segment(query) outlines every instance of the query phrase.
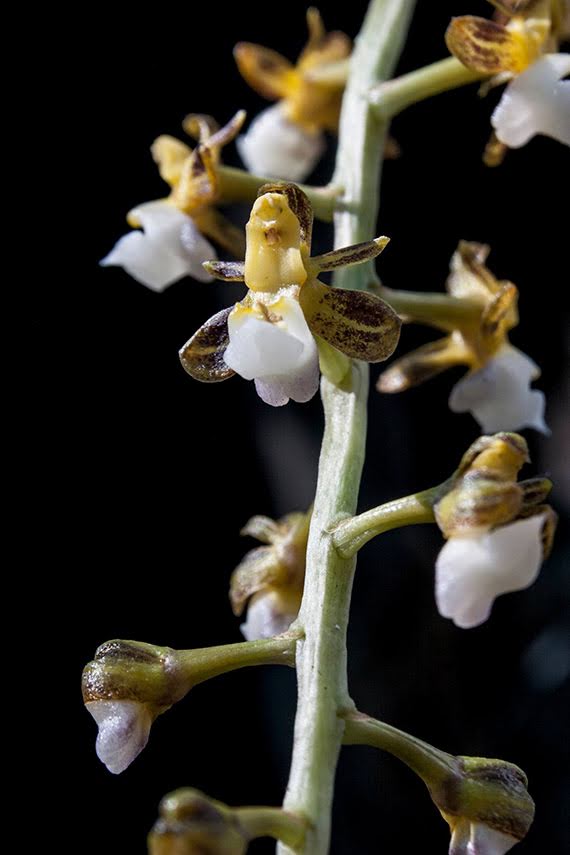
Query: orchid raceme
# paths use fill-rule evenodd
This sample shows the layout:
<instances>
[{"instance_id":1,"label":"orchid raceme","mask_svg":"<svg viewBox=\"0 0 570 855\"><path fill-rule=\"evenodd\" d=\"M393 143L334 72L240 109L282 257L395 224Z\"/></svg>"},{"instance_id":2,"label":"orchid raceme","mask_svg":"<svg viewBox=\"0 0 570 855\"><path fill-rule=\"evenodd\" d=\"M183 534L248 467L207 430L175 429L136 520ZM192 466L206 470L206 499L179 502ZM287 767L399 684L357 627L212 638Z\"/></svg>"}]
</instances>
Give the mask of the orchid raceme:
<instances>
[{"instance_id":1,"label":"orchid raceme","mask_svg":"<svg viewBox=\"0 0 570 855\"><path fill-rule=\"evenodd\" d=\"M472 16L464 16L453 19L446 33L447 47L466 67L475 72L492 75L487 88L507 82L507 87L491 118L494 131L485 153L485 163L493 166L500 163L507 148L520 148L537 134L546 135L570 146L570 83L561 79L570 74L570 55L557 52L559 44L568 33L569 0L490 0L498 10L494 21Z\"/></svg>"},{"instance_id":2,"label":"orchid raceme","mask_svg":"<svg viewBox=\"0 0 570 855\"><path fill-rule=\"evenodd\" d=\"M413 312L405 316L406 320L430 324L447 332L446 337L430 343L396 361L379 378L377 387L380 392L399 392L433 377L450 367L463 364L469 367L469 373L454 386L449 399L449 406L455 412L470 411L486 433L531 427L544 433L549 433L544 418L545 399L542 392L530 388L531 382L540 376L540 369L529 357L509 343L507 332L518 324L517 300L519 291L511 282L497 280L485 264L489 251L489 246L462 241L451 259L450 272L446 286L457 307L466 307L465 316L440 314L436 308L427 316L415 318ZM390 293L406 295L384 289L383 295L390 302Z\"/></svg>"},{"instance_id":3,"label":"orchid raceme","mask_svg":"<svg viewBox=\"0 0 570 855\"><path fill-rule=\"evenodd\" d=\"M335 73L338 64L349 56L351 49L350 39L341 32L326 33L320 14L314 7L307 11L309 39L295 66L275 51L254 44L242 42L235 46L234 54L239 70L249 85L265 98L279 102L257 116L246 135L238 139L238 149L249 170L273 177L301 181L311 172L324 151L325 143L323 131L337 132L345 75Z\"/></svg>"},{"instance_id":4,"label":"orchid raceme","mask_svg":"<svg viewBox=\"0 0 570 855\"><path fill-rule=\"evenodd\" d=\"M242 110L221 130L210 116L190 115L184 120L184 127L188 134L200 140L194 151L184 143L172 137L164 135L157 138L150 149L162 177L171 189L169 197L139 205L130 211L127 220L135 230L122 237L111 251L100 263L104 266L122 266L135 279L155 291L160 291L187 275L202 281L209 281L213 277L203 269L203 262L215 258L216 254L208 238L238 257L243 254L244 245L241 231L227 220L215 207L220 198L218 171L222 147L235 138L246 117Z\"/></svg>"},{"instance_id":5,"label":"orchid raceme","mask_svg":"<svg viewBox=\"0 0 570 855\"><path fill-rule=\"evenodd\" d=\"M332 288L317 280L319 273L371 260L379 254L389 240L383 237L311 258L310 253L313 214L306 195L293 184L275 184L262 187L246 228L247 245L245 262L213 262L205 265L211 273L224 281L245 282L249 290L242 301L214 316L202 326L179 352L184 369L197 380L215 383L237 374L255 382L257 392L266 403L275 406L285 405L290 399L300 402L308 401L317 391L319 380L319 354L315 335L349 358L372 362L382 361L392 353L399 339L400 319L383 300L369 293Z\"/></svg>"},{"instance_id":6,"label":"orchid raceme","mask_svg":"<svg viewBox=\"0 0 570 855\"><path fill-rule=\"evenodd\" d=\"M529 459L526 443L518 434L498 434L493 437L485 436L476 441L465 454L452 480L451 487L434 506L435 518L447 541L436 560L436 600L440 613L462 628L476 627L488 619L495 596L528 587L535 580L543 560L550 552L556 524L556 514L544 501L552 486L547 479L534 478L517 483L518 470Z\"/></svg>"},{"instance_id":7,"label":"orchid raceme","mask_svg":"<svg viewBox=\"0 0 570 855\"><path fill-rule=\"evenodd\" d=\"M285 632L297 617L303 590L306 550L311 512L305 513L292 513L277 521L261 516L252 517L240 533L256 538L265 545L249 551L232 575L230 587L230 597L234 614L241 615L248 600L247 620L240 628L246 640L273 636Z\"/></svg>"}]
</instances>

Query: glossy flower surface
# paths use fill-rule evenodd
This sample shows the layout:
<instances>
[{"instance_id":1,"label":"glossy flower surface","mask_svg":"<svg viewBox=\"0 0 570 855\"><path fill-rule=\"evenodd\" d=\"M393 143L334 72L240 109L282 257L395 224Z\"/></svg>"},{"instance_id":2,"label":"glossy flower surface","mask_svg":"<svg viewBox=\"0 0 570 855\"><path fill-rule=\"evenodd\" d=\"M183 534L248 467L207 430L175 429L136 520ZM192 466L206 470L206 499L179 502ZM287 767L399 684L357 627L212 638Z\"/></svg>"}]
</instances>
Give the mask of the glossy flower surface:
<instances>
[{"instance_id":1,"label":"glossy flower surface","mask_svg":"<svg viewBox=\"0 0 570 855\"><path fill-rule=\"evenodd\" d=\"M332 288L319 281L319 272L372 260L381 252L389 239L381 238L311 258L310 251L313 214L306 195L294 185L276 184L262 187L246 228L247 244L245 262L213 262L205 267L224 281L245 282L249 289L246 298L208 320L179 352L183 366L194 378L208 382L224 380L236 374L254 382L260 397L270 405L281 406L290 399L300 402L308 401L317 391L319 379L319 343L321 339L345 356L370 362L382 361L392 352L398 341L401 321L384 301L369 293Z\"/></svg>"}]
</instances>

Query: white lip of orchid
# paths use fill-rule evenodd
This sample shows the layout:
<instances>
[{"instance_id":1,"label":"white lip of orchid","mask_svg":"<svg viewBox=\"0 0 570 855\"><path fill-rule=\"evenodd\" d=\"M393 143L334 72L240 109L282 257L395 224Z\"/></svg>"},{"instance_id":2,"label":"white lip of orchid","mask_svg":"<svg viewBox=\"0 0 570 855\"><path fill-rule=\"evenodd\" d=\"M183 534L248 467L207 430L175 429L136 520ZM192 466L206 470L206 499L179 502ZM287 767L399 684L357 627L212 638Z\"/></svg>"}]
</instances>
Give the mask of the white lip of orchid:
<instances>
[{"instance_id":1,"label":"white lip of orchid","mask_svg":"<svg viewBox=\"0 0 570 855\"><path fill-rule=\"evenodd\" d=\"M449 851L449 855L503 855L519 842L516 838L508 834L492 828L481 822L474 822L464 819L458 822L452 834Z\"/></svg>"},{"instance_id":2,"label":"white lip of orchid","mask_svg":"<svg viewBox=\"0 0 570 855\"><path fill-rule=\"evenodd\" d=\"M255 380L258 393L265 402L273 406L285 405L290 398L298 402L304 402L312 398L318 388L319 376L318 353L316 343L306 321L298 300L299 286L290 286L275 293L256 292L253 310L238 304L228 318L229 344L224 355L224 360L228 366L245 379Z\"/></svg>"},{"instance_id":3,"label":"white lip of orchid","mask_svg":"<svg viewBox=\"0 0 570 855\"><path fill-rule=\"evenodd\" d=\"M458 627L466 629L480 625L488 619L495 598L501 594L524 589L531 585L537 577L542 560L542 547L541 536L545 515L541 514L513 522L477 536L452 537L445 544L439 554L436 563L436 601L439 612L444 617L452 619Z\"/></svg>"},{"instance_id":4,"label":"white lip of orchid","mask_svg":"<svg viewBox=\"0 0 570 855\"><path fill-rule=\"evenodd\" d=\"M103 266L121 266L135 279L152 290L161 291L183 277L189 275L200 281L210 281L213 277L202 268L202 262L218 258L211 244L201 234L192 219L164 200L159 200L140 205L130 212L130 217L141 225L144 231L136 229L120 238L109 254L99 262Z\"/></svg>"},{"instance_id":5,"label":"white lip of orchid","mask_svg":"<svg viewBox=\"0 0 570 855\"><path fill-rule=\"evenodd\" d=\"M491 122L500 141L511 148L521 147L537 134L549 136L565 144L570 146L570 82L561 79L570 73L570 54L547 54L533 63L508 85L491 118Z\"/></svg>"},{"instance_id":6,"label":"white lip of orchid","mask_svg":"<svg viewBox=\"0 0 570 855\"><path fill-rule=\"evenodd\" d=\"M540 375L540 369L525 353L505 343L481 370L468 374L453 387L449 400L449 407L454 412L470 411L479 423L484 433L489 434L504 430L516 430L529 427L546 434L550 432L544 420L545 397L542 392L530 388L530 383Z\"/></svg>"},{"instance_id":7,"label":"white lip of orchid","mask_svg":"<svg viewBox=\"0 0 570 855\"><path fill-rule=\"evenodd\" d=\"M84 705L98 724L99 730L96 742L97 755L111 773L119 774L125 770L145 747L148 741L152 718L147 708L139 702L124 700L101 700L88 702Z\"/></svg>"},{"instance_id":8,"label":"white lip of orchid","mask_svg":"<svg viewBox=\"0 0 570 855\"><path fill-rule=\"evenodd\" d=\"M288 120L284 114L282 105L278 103L262 111L253 121L246 134L239 137L236 142L239 153L249 171L263 174L269 177L300 181L304 180L312 171L324 151L325 143L323 134L319 132L309 132Z\"/></svg>"},{"instance_id":9,"label":"white lip of orchid","mask_svg":"<svg viewBox=\"0 0 570 855\"><path fill-rule=\"evenodd\" d=\"M298 614L284 611L279 595L275 590L274 591L260 592L253 597L248 605L246 621L240 625L240 630L244 638L249 641L273 637L285 633Z\"/></svg>"}]
</instances>

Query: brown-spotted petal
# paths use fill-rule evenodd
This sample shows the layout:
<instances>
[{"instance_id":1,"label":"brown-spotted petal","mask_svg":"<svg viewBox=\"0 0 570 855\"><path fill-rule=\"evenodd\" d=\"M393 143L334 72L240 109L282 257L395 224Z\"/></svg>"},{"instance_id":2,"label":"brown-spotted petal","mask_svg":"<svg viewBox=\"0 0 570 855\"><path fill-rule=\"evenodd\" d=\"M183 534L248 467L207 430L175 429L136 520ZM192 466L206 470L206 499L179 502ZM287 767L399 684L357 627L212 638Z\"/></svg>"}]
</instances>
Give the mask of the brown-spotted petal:
<instances>
[{"instance_id":1,"label":"brown-spotted petal","mask_svg":"<svg viewBox=\"0 0 570 855\"><path fill-rule=\"evenodd\" d=\"M553 543L558 521L558 515L551 506L544 504L523 507L518 516L519 520L533 516L545 515L541 535L543 561L549 556L552 549Z\"/></svg>"},{"instance_id":2,"label":"brown-spotted petal","mask_svg":"<svg viewBox=\"0 0 570 855\"><path fill-rule=\"evenodd\" d=\"M284 98L295 84L296 80L296 73L290 62L278 53L270 49L252 43L240 42L234 47L234 57L241 74L249 85L262 96L270 100L278 100Z\"/></svg>"},{"instance_id":3,"label":"brown-spotted petal","mask_svg":"<svg viewBox=\"0 0 570 855\"><path fill-rule=\"evenodd\" d=\"M380 298L365 292L331 288L314 279L308 281L300 290L300 303L311 331L347 356L367 362L379 362L389 357L396 347L400 334L401 322L397 314Z\"/></svg>"},{"instance_id":4,"label":"brown-spotted petal","mask_svg":"<svg viewBox=\"0 0 570 855\"><path fill-rule=\"evenodd\" d=\"M204 268L213 276L217 279L228 282L244 282L244 262L236 261L237 262L225 261L208 261L203 263Z\"/></svg>"},{"instance_id":5,"label":"brown-spotted petal","mask_svg":"<svg viewBox=\"0 0 570 855\"><path fill-rule=\"evenodd\" d=\"M219 312L207 321L180 350L179 355L183 367L193 378L203 382L217 382L225 380L233 376L235 372L226 365L223 357L229 343L228 324L228 318L233 306Z\"/></svg>"},{"instance_id":6,"label":"brown-spotted petal","mask_svg":"<svg viewBox=\"0 0 570 855\"><path fill-rule=\"evenodd\" d=\"M530 506L542 504L551 491L553 485L550 479L543 477L535 477L518 482L523 492L523 506Z\"/></svg>"},{"instance_id":7,"label":"brown-spotted petal","mask_svg":"<svg viewBox=\"0 0 570 855\"><path fill-rule=\"evenodd\" d=\"M379 255L389 242L390 238L382 236L373 240L334 250L318 256L312 257L309 262L311 268L317 276L319 272L331 271L341 267L349 266L366 262L373 259Z\"/></svg>"},{"instance_id":8,"label":"brown-spotted petal","mask_svg":"<svg viewBox=\"0 0 570 855\"><path fill-rule=\"evenodd\" d=\"M174 186L180 179L184 164L192 153L192 149L184 143L173 137L168 135L161 135L155 139L151 147L151 155L158 166L160 175L170 186Z\"/></svg>"},{"instance_id":9,"label":"brown-spotted petal","mask_svg":"<svg viewBox=\"0 0 570 855\"><path fill-rule=\"evenodd\" d=\"M173 200L177 207L188 213L203 206L211 204L216 200L218 185L215 160L211 150L208 146L200 145L184 163L179 180L173 191Z\"/></svg>"},{"instance_id":10,"label":"brown-spotted petal","mask_svg":"<svg viewBox=\"0 0 570 855\"><path fill-rule=\"evenodd\" d=\"M487 19L474 16L463 16L452 19L445 35L446 44L451 53L459 59L467 68L482 74L495 74L505 71L516 74L524 70L531 60L529 53L527 40L523 34L511 31L504 26Z\"/></svg>"},{"instance_id":11,"label":"brown-spotted petal","mask_svg":"<svg viewBox=\"0 0 570 855\"><path fill-rule=\"evenodd\" d=\"M469 362L467 352L455 343L451 336L427 344L415 350L398 360L379 376L376 386L378 391L386 393L396 393L420 384L428 380L449 368L455 365Z\"/></svg>"},{"instance_id":12,"label":"brown-spotted petal","mask_svg":"<svg viewBox=\"0 0 570 855\"><path fill-rule=\"evenodd\" d=\"M246 601L254 594L261 589L278 583L284 574L275 551L272 547L262 546L249 552L233 572L230 583L230 600L234 614L238 616L242 614Z\"/></svg>"}]
</instances>

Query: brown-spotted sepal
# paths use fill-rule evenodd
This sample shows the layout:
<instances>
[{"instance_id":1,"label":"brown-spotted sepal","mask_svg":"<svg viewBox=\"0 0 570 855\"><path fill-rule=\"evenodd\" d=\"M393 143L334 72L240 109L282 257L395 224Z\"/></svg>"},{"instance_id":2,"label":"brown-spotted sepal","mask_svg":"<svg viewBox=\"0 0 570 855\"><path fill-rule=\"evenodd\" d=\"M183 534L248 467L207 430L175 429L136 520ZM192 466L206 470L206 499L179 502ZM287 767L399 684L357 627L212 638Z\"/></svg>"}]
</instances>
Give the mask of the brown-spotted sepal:
<instances>
[{"instance_id":1,"label":"brown-spotted sepal","mask_svg":"<svg viewBox=\"0 0 570 855\"><path fill-rule=\"evenodd\" d=\"M148 855L197 855L202 852L211 855L245 855L250 838L247 832L232 809L194 789L186 788L174 791L163 798L159 807L159 817L148 837Z\"/></svg>"},{"instance_id":2,"label":"brown-spotted sepal","mask_svg":"<svg viewBox=\"0 0 570 855\"><path fill-rule=\"evenodd\" d=\"M258 638L269 637L285 632L297 616L303 591L306 550L310 518L310 513L297 513L290 514L277 521L261 516L252 517L242 530L241 534L253 537L265 544L248 552L232 574L230 586L230 599L234 613L238 616L242 614L249 600L247 620L241 627L244 636L250 641Z\"/></svg>"},{"instance_id":3,"label":"brown-spotted sepal","mask_svg":"<svg viewBox=\"0 0 570 855\"><path fill-rule=\"evenodd\" d=\"M219 312L208 320L190 339L181 349L179 354L181 362L186 372L195 379L204 382L219 382L231 378L236 373L224 362L224 355L229 343L228 318L232 310L232 306Z\"/></svg>"}]
</instances>

